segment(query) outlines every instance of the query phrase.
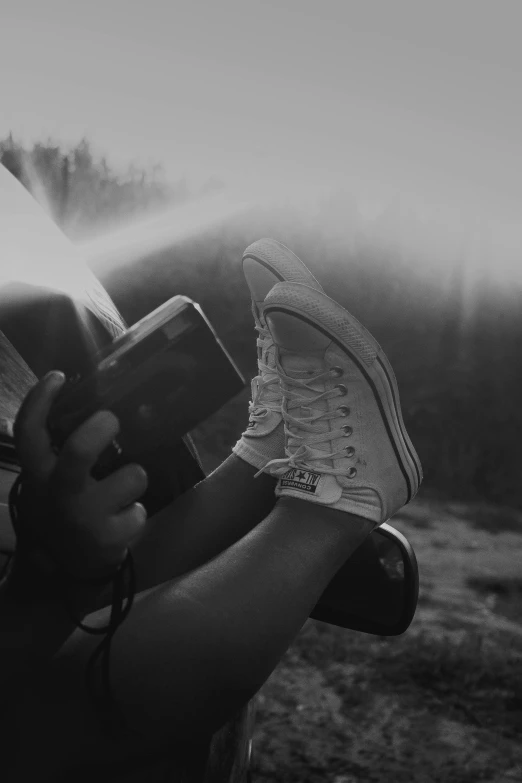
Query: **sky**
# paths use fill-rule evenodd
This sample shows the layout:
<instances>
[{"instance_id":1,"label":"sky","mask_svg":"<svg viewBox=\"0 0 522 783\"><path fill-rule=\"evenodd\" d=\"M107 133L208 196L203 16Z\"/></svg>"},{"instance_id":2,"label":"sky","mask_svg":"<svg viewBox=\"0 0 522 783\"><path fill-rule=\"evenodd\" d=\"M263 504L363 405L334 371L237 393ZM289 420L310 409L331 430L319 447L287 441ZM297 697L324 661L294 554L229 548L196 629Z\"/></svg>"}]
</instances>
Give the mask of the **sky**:
<instances>
[{"instance_id":1,"label":"sky","mask_svg":"<svg viewBox=\"0 0 522 783\"><path fill-rule=\"evenodd\" d=\"M301 192L340 190L353 193L371 210L391 198L403 199L431 211L444 210L492 222L518 242L522 200L521 1L517 0L224 0L207 1L65 0L3 0L0 42L0 137L10 132L26 142L51 137L68 145L87 137L114 165L162 163L169 178L199 183L215 175L240 193L275 192L288 188Z\"/></svg>"}]
</instances>

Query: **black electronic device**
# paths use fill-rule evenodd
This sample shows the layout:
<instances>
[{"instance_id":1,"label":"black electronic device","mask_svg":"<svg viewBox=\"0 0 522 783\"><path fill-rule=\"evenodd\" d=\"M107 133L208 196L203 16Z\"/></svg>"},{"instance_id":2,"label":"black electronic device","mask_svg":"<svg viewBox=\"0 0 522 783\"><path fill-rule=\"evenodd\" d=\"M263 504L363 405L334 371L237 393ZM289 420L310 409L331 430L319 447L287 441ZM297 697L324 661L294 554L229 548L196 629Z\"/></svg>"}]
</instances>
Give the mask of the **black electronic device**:
<instances>
[{"instance_id":1,"label":"black electronic device","mask_svg":"<svg viewBox=\"0 0 522 783\"><path fill-rule=\"evenodd\" d=\"M121 336L100 351L93 362L93 370L66 383L58 395L47 420L53 445L59 449L72 431L98 410L111 410L118 418L121 425L117 440L102 454L93 471L95 478L102 478L124 464L137 461L149 472L149 492L155 490L150 485L158 465L157 453L162 444L180 439L217 410L245 386L245 381L199 306L186 296L175 296L131 327ZM148 510L155 510L164 503L156 500ZM173 465L169 468L174 472L177 466ZM170 466L162 466L163 473Z\"/></svg>"}]
</instances>

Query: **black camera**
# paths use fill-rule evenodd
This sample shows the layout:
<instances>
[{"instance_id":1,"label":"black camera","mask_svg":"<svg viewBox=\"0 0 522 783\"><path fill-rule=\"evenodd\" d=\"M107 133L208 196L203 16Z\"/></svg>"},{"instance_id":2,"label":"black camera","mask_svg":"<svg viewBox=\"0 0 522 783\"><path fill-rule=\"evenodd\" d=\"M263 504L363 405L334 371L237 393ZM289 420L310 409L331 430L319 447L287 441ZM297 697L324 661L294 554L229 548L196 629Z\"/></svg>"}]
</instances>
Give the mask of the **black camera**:
<instances>
[{"instance_id":1,"label":"black camera","mask_svg":"<svg viewBox=\"0 0 522 783\"><path fill-rule=\"evenodd\" d=\"M99 480L126 463L139 462L149 474L149 498L155 494L154 479L158 464L158 450L163 443L179 440L245 387L245 381L198 305L185 296L176 296L128 329L123 335L101 350L95 358L93 370L65 384L52 407L48 420L48 426L53 444L58 450L73 430L97 410L110 410L119 418L120 430L116 440L101 456L92 473ZM147 506L149 514L165 503L156 499Z\"/></svg>"}]
</instances>

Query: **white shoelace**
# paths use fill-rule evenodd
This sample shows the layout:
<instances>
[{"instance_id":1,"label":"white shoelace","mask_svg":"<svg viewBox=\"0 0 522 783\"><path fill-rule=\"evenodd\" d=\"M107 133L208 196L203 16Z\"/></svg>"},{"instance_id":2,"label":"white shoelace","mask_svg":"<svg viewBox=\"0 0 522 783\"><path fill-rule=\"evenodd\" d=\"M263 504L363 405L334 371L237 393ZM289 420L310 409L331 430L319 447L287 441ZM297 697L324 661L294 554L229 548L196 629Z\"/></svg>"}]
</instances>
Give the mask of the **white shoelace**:
<instances>
[{"instance_id":1,"label":"white shoelace","mask_svg":"<svg viewBox=\"0 0 522 783\"><path fill-rule=\"evenodd\" d=\"M342 425L326 432L319 426L318 422L336 419L341 417L338 411L312 410L316 403L340 396L344 396L342 391L336 386L319 393L310 384L332 378L330 369L304 379L290 378L279 368L281 387L284 402L282 412L287 440L287 445L285 449L286 457L269 461L256 476L270 468L271 475L280 476L291 468L304 469L337 476L346 476L346 469L335 468L325 462L341 455L347 456L345 447L334 451L320 451L312 447L316 445L325 444L332 440L347 437ZM296 417L290 412L301 407L311 409L311 415ZM315 396L309 397L302 394L303 389L314 392Z\"/></svg>"},{"instance_id":2,"label":"white shoelace","mask_svg":"<svg viewBox=\"0 0 522 783\"><path fill-rule=\"evenodd\" d=\"M257 345L259 355L258 364L259 374L251 380L251 392L252 398L248 410L251 421L258 422L267 416L270 410L281 414L281 393L279 376L275 368L269 366L260 358L266 354L266 341L272 341L270 333L255 317L255 327L259 333L257 340Z\"/></svg>"}]
</instances>

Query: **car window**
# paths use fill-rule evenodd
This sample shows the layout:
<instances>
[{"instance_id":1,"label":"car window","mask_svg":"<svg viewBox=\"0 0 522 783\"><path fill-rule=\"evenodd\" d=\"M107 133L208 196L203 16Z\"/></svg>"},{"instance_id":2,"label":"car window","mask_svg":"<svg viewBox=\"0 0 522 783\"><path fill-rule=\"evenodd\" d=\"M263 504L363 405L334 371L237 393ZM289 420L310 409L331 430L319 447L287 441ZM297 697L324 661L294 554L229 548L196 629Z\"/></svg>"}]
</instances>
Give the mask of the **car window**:
<instances>
[{"instance_id":1,"label":"car window","mask_svg":"<svg viewBox=\"0 0 522 783\"><path fill-rule=\"evenodd\" d=\"M14 551L15 539L8 508L8 498L9 490L15 478L18 469L12 434L13 424L19 407L27 392L36 383L36 378L20 356L0 330L0 489L0 574L6 561L6 553Z\"/></svg>"},{"instance_id":2,"label":"car window","mask_svg":"<svg viewBox=\"0 0 522 783\"><path fill-rule=\"evenodd\" d=\"M11 433L14 420L21 403L29 390L36 383L36 378L27 365L0 330L0 376L1 380L0 391L0 433L7 434Z\"/></svg>"}]
</instances>

